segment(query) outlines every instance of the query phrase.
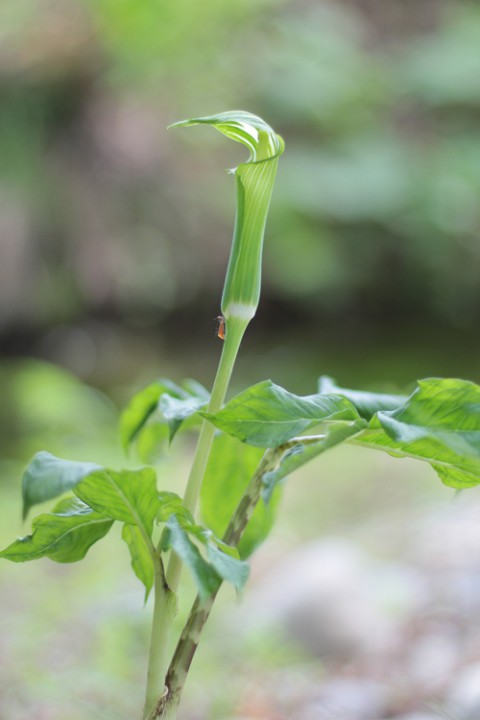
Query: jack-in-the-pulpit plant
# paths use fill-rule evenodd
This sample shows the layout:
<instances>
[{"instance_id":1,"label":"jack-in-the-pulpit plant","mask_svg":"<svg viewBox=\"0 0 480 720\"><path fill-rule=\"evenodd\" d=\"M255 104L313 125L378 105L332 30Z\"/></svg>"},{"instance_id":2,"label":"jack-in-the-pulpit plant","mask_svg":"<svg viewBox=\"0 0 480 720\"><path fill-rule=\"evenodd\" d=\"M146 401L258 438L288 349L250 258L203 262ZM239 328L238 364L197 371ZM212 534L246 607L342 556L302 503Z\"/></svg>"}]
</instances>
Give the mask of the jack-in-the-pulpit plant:
<instances>
[{"instance_id":1,"label":"jack-in-the-pulpit plant","mask_svg":"<svg viewBox=\"0 0 480 720\"><path fill-rule=\"evenodd\" d=\"M134 443L142 459L155 443L174 438L178 431L199 429L198 442L183 497L159 488L154 467L120 470L57 458L46 452L36 454L22 477L24 517L34 505L62 496L50 511L34 518L31 534L10 544L0 556L18 563L43 557L65 563L81 560L93 544L102 539L116 521L122 524L122 537L130 551L133 570L145 587L145 598L153 593L153 616L143 720L175 719L186 677L220 586L225 580L240 590L250 574L247 559L268 534L274 519L281 483L299 467L336 445L350 443L428 462L447 486L462 489L480 484L480 386L464 380L431 378L420 381L410 396L377 394L344 389L322 376L315 393L299 397L267 380L249 387L225 404L227 389L242 337L259 303L263 238L266 219L283 141L263 120L249 113L237 111L181 122L179 126L206 124L250 148L250 158L234 170L237 190L237 210L234 234L221 305L223 349L211 394L196 381L155 380L133 398L121 417L121 440L126 449ZM178 605L179 579L184 565L193 576L198 592L172 656L167 656Z\"/></svg>"}]
</instances>

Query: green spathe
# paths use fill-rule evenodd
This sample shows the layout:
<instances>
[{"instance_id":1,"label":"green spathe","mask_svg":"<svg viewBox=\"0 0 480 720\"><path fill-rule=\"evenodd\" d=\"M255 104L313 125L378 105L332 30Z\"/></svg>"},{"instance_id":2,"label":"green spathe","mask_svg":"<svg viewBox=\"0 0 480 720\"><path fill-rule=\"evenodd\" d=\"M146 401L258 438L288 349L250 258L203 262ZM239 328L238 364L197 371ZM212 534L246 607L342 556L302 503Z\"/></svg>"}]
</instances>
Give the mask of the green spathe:
<instances>
[{"instance_id":1,"label":"green spathe","mask_svg":"<svg viewBox=\"0 0 480 720\"><path fill-rule=\"evenodd\" d=\"M237 208L233 239L222 299L222 311L226 321L226 330L228 334L229 319L236 318L246 323L254 316L260 297L263 240L267 216L277 170L278 160L284 150L283 140L270 126L257 116L244 111L234 111L215 115L181 121L171 127L182 127L200 124L211 125L228 137L245 145L250 151L250 156L247 162L241 164L232 171L236 176L237 198Z\"/></svg>"},{"instance_id":2,"label":"green spathe","mask_svg":"<svg viewBox=\"0 0 480 720\"><path fill-rule=\"evenodd\" d=\"M280 157L284 150L284 141L261 117L246 111L236 110L203 117L193 118L177 122L169 126L170 128L179 127L184 127L201 124L211 125L228 137L248 147L250 151L250 156L248 162L255 163Z\"/></svg>"}]
</instances>

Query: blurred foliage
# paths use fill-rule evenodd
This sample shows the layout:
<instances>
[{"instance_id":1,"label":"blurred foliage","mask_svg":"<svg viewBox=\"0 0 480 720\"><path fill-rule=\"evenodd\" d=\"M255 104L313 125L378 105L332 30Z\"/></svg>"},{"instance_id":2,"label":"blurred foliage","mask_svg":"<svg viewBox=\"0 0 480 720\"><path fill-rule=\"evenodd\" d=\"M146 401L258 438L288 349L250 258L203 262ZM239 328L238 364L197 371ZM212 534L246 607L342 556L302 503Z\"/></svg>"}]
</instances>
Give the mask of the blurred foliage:
<instances>
[{"instance_id":1,"label":"blurred foliage","mask_svg":"<svg viewBox=\"0 0 480 720\"><path fill-rule=\"evenodd\" d=\"M0 385L2 389L2 404L0 414L1 437L0 442L0 456L8 461L25 463L34 453L46 448L61 455L72 454L76 459L83 460L96 456L107 462L119 455L111 450L117 443L117 410L107 397L95 390L84 385L72 375L57 367L44 363L26 360L12 364L3 364L0 368Z\"/></svg>"},{"instance_id":2,"label":"blurred foliage","mask_svg":"<svg viewBox=\"0 0 480 720\"><path fill-rule=\"evenodd\" d=\"M92 313L110 312L127 322L149 326L178 308L201 304L215 312L230 238L233 189L218 169L236 162L217 139L206 139L206 151L195 138L165 133L166 124L181 117L241 106L265 116L285 137L288 149L282 164L266 251L265 302L274 299L308 314L312 310L340 318L353 312L360 321L409 323L411 315L453 327L474 327L480 313L479 244L480 141L478 134L480 51L480 9L470 2L398 4L387 0L372 13L370 3L248 0L238 3L180 1L84 0L73 6L64 0L18 1L0 7L0 201L4 259L0 271L0 324L8 332L69 323ZM209 176L200 185L199 168Z\"/></svg>"}]
</instances>

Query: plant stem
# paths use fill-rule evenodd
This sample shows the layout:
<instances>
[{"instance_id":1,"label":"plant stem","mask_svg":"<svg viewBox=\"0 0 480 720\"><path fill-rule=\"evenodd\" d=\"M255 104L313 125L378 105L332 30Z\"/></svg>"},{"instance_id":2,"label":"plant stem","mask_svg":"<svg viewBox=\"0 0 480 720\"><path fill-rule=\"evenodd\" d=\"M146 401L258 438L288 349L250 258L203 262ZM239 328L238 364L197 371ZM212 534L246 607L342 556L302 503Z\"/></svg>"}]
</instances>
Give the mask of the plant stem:
<instances>
[{"instance_id":1,"label":"plant stem","mask_svg":"<svg viewBox=\"0 0 480 720\"><path fill-rule=\"evenodd\" d=\"M169 667L165 681L167 692L160 700L154 713L149 720L175 720L177 710L187 675L198 645L203 628L208 619L220 586L219 583L218 589L207 598L203 599L197 596L194 602L187 621L176 648L175 653ZM264 475L275 468L279 458L284 452L283 448L266 451L258 467L238 505L223 538L223 542L233 546L237 546L261 496Z\"/></svg>"},{"instance_id":2,"label":"plant stem","mask_svg":"<svg viewBox=\"0 0 480 720\"><path fill-rule=\"evenodd\" d=\"M241 341L249 321L243 318L231 317L227 322L225 340L208 407L208 412L215 413L222 407ZM184 506L193 513L195 512L203 479L211 449L215 431L214 426L205 419L202 424L198 441L184 497ZM177 554L172 553L167 572L167 581L169 586L173 591L177 591L181 570L181 561Z\"/></svg>"},{"instance_id":3,"label":"plant stem","mask_svg":"<svg viewBox=\"0 0 480 720\"><path fill-rule=\"evenodd\" d=\"M150 716L164 686L165 675L168 664L167 652L169 643L160 640L168 635L166 629L171 626L176 612L176 598L167 585L161 558L157 556L158 560L155 564L154 597L154 607L148 665L146 696L143 719L147 720Z\"/></svg>"}]
</instances>

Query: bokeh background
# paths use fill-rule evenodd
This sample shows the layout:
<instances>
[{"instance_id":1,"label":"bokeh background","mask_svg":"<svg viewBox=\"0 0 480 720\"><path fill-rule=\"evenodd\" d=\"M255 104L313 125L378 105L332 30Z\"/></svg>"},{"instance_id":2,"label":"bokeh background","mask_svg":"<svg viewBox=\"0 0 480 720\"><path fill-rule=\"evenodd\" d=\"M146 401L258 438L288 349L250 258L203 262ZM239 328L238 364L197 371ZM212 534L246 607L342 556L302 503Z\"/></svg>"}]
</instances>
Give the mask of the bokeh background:
<instances>
[{"instance_id":1,"label":"bokeh background","mask_svg":"<svg viewBox=\"0 0 480 720\"><path fill-rule=\"evenodd\" d=\"M331 374L344 386L408 392L418 377L450 374L480 382L480 6L461 0L241 0L235 4L216 0L18 0L0 3L0 456L1 544L28 530L19 523L20 470L34 452L45 448L62 456L121 464L116 432L118 410L133 391L155 376L194 377L209 386L220 349L214 331L233 223L235 182L224 173L246 154L207 128L166 131L178 119L242 107L263 117L286 139L267 231L261 307L247 335L232 389L268 377L298 393L314 392L319 374ZM473 618L480 605L480 501L475 490L455 501L428 469L351 449L306 470L288 485L274 536L254 561L251 600L232 611L232 597L226 592L192 675L184 720L218 718L378 720L416 716L479 720L480 655ZM149 610L142 610L141 589L129 577L127 552L107 540L82 565L63 568L41 561L29 567L1 566L0 717L15 720L32 714L40 720L137 717L141 700ZM191 445L187 437L160 465L167 483L180 491ZM267 624L262 601L275 623ZM347 627L346 636L326 630ZM292 585L304 590L293 598Z\"/></svg>"}]
</instances>

